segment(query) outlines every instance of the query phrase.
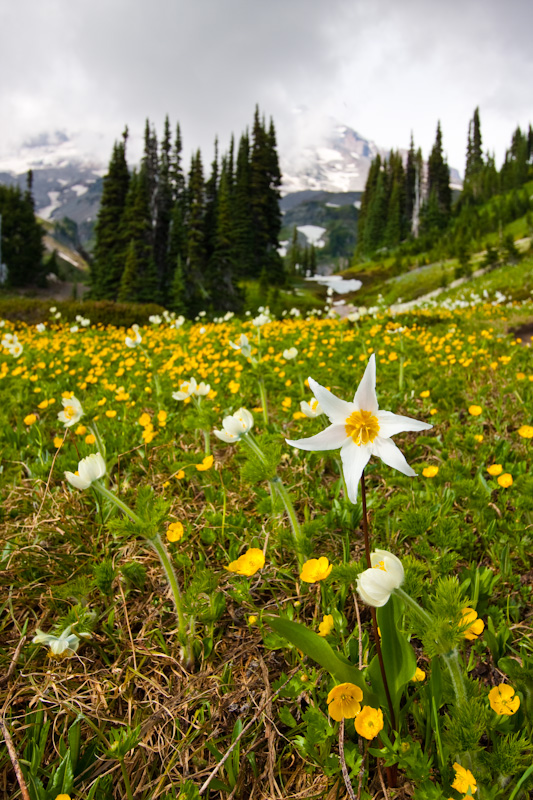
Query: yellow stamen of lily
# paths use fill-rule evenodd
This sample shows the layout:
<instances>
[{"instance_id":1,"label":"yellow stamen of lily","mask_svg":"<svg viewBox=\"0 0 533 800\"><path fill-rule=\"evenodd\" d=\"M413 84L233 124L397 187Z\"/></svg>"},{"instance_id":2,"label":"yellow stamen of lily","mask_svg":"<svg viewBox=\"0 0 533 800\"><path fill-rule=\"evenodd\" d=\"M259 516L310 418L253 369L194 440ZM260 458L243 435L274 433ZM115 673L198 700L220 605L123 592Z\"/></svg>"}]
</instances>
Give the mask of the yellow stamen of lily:
<instances>
[{"instance_id":1,"label":"yellow stamen of lily","mask_svg":"<svg viewBox=\"0 0 533 800\"><path fill-rule=\"evenodd\" d=\"M345 427L347 436L351 436L355 444L359 445L366 445L374 440L378 435L380 428L378 420L370 411L360 410L362 411L353 411L351 415L346 419Z\"/></svg>"}]
</instances>

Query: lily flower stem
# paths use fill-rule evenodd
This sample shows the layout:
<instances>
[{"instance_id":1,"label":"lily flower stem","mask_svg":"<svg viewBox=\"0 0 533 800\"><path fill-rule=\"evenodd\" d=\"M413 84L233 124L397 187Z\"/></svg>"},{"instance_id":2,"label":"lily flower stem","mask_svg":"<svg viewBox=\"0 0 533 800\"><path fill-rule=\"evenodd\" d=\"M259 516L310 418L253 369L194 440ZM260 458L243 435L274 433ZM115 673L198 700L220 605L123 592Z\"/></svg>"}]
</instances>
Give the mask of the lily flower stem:
<instances>
[{"instance_id":1,"label":"lily flower stem","mask_svg":"<svg viewBox=\"0 0 533 800\"><path fill-rule=\"evenodd\" d=\"M392 732L396 731L396 723L395 714L385 669L378 630L377 617L375 608L371 607L373 636L377 652L381 675L387 700L389 710ZM363 513L362 520L366 560L368 568L372 567L370 555L370 550L366 496L366 489L364 475L364 470L360 478Z\"/></svg>"}]
</instances>

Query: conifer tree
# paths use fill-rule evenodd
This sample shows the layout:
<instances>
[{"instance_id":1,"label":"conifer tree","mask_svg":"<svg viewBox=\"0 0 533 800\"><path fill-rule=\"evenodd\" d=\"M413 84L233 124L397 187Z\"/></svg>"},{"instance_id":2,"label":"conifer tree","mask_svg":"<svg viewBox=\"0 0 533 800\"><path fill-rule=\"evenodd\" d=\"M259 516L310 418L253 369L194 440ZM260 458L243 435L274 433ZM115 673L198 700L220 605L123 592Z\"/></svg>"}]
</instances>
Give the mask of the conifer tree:
<instances>
[{"instance_id":1,"label":"conifer tree","mask_svg":"<svg viewBox=\"0 0 533 800\"><path fill-rule=\"evenodd\" d=\"M174 270L179 258L181 266L186 262L187 254L187 242L186 225L187 205L186 182L181 163L182 145L180 128L179 123L176 128L176 136L171 158L170 171L170 179L172 191L173 205L171 213L169 236L169 248L168 259Z\"/></svg>"},{"instance_id":2,"label":"conifer tree","mask_svg":"<svg viewBox=\"0 0 533 800\"><path fill-rule=\"evenodd\" d=\"M238 275L242 277L253 275L253 252L254 248L253 227L250 200L251 191L250 148L248 132L244 132L240 139L237 158L234 197L234 230L236 249L236 255L238 267Z\"/></svg>"},{"instance_id":3,"label":"conifer tree","mask_svg":"<svg viewBox=\"0 0 533 800\"><path fill-rule=\"evenodd\" d=\"M209 297L205 284L206 259L205 236L205 191L202 162L199 149L192 157L188 188L187 241L187 258L184 279L185 277L187 306L190 314L194 316L206 307Z\"/></svg>"},{"instance_id":4,"label":"conifer tree","mask_svg":"<svg viewBox=\"0 0 533 800\"><path fill-rule=\"evenodd\" d=\"M214 158L211 167L211 174L205 185L205 239L206 261L208 264L215 249L215 244L217 220L217 202L219 175L218 150L218 139L215 139L214 148Z\"/></svg>"},{"instance_id":5,"label":"conifer tree","mask_svg":"<svg viewBox=\"0 0 533 800\"><path fill-rule=\"evenodd\" d=\"M158 143L155 128L151 127L148 118L145 123L144 142L144 154L141 162L148 201L148 205L151 224L151 231L150 236L151 242L153 245L153 235L155 226L156 212L156 203L159 169Z\"/></svg>"},{"instance_id":6,"label":"conifer tree","mask_svg":"<svg viewBox=\"0 0 533 800\"><path fill-rule=\"evenodd\" d=\"M428 176L427 203L432 209L430 229L436 226L441 229L445 228L448 223L451 213L451 201L452 197L450 185L450 171L443 154L442 137L440 121L437 126L436 139L428 160ZM433 215L435 210L439 213Z\"/></svg>"},{"instance_id":7,"label":"conifer tree","mask_svg":"<svg viewBox=\"0 0 533 800\"><path fill-rule=\"evenodd\" d=\"M465 173L462 199L463 203L471 199L475 202L483 199L483 180L484 162L482 148L482 142L479 112L479 108L476 108L472 119L469 124Z\"/></svg>"},{"instance_id":8,"label":"conifer tree","mask_svg":"<svg viewBox=\"0 0 533 800\"><path fill-rule=\"evenodd\" d=\"M117 302L137 302L139 298L141 277L139 273L139 265L138 265L134 241L132 239L128 246L125 259L124 266L117 297Z\"/></svg>"},{"instance_id":9,"label":"conifer tree","mask_svg":"<svg viewBox=\"0 0 533 800\"><path fill-rule=\"evenodd\" d=\"M161 145L161 153L155 199L155 221L153 255L157 271L160 292L162 297L166 298L172 277L169 259L169 236L173 205L172 188L170 175L171 163L171 148L170 125L168 115L165 120L164 136Z\"/></svg>"},{"instance_id":10,"label":"conifer tree","mask_svg":"<svg viewBox=\"0 0 533 800\"><path fill-rule=\"evenodd\" d=\"M123 246L123 260L122 269L124 269L124 260L133 243L137 268L137 295L136 300L140 302L158 302L160 299L157 275L153 255L151 219L149 205L149 184L146 166L143 161L139 172L134 171L130 183L130 187L119 233ZM113 288L111 296L115 299L118 294L121 275Z\"/></svg>"},{"instance_id":11,"label":"conifer tree","mask_svg":"<svg viewBox=\"0 0 533 800\"><path fill-rule=\"evenodd\" d=\"M177 314L187 315L188 311L186 301L186 290L182 264L181 256L178 256L177 259L170 291L170 301L169 308Z\"/></svg>"},{"instance_id":12,"label":"conifer tree","mask_svg":"<svg viewBox=\"0 0 533 800\"><path fill-rule=\"evenodd\" d=\"M103 180L103 192L95 228L95 244L93 261L91 267L91 295L96 299L115 299L123 268L124 242L117 234L121 227L122 219L125 210L130 181L130 176L126 160L126 148L128 133L127 127L123 134L121 142L115 142L107 172Z\"/></svg>"},{"instance_id":13,"label":"conifer tree","mask_svg":"<svg viewBox=\"0 0 533 800\"><path fill-rule=\"evenodd\" d=\"M45 267L43 263L43 256L44 250L42 242L43 230L35 218L33 197L31 191L31 182L28 180L28 187L25 193L21 192L20 187L0 186L0 215L2 219L1 232L1 251L2 261L8 267L8 281L11 286L20 287L32 284L41 284L45 276Z\"/></svg>"},{"instance_id":14,"label":"conifer tree","mask_svg":"<svg viewBox=\"0 0 533 800\"><path fill-rule=\"evenodd\" d=\"M235 280L236 265L230 190L227 172L227 161L223 159L216 209L217 213L213 251L209 260L209 276L208 289L211 299L211 306L214 311L239 311L242 307L242 297Z\"/></svg>"}]
</instances>

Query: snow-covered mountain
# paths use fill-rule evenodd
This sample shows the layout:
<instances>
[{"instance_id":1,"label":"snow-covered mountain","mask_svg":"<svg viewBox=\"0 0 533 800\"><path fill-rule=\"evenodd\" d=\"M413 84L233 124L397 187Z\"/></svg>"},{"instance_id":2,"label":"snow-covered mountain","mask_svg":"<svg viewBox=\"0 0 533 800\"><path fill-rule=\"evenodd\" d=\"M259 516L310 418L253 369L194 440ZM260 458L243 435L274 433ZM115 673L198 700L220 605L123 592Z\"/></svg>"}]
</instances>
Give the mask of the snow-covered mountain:
<instances>
[{"instance_id":1,"label":"snow-covered mountain","mask_svg":"<svg viewBox=\"0 0 533 800\"><path fill-rule=\"evenodd\" d=\"M321 140L288 157L280 156L283 185L282 191L284 195L307 190L316 191L324 191L334 193L360 192L364 190L371 162L377 154L387 152L377 147L375 143L365 139L352 129L344 125L332 124L330 131L321 137Z\"/></svg>"},{"instance_id":2,"label":"snow-covered mountain","mask_svg":"<svg viewBox=\"0 0 533 800\"><path fill-rule=\"evenodd\" d=\"M33 171L33 192L37 214L45 219L53 221L68 217L77 223L81 245L85 244L90 238L99 207L102 190L102 177L106 171L106 165L81 158L79 143L61 132L40 135L23 145L14 156L4 157L0 153L0 184L17 184L25 189L28 169ZM386 155L386 151L345 125L330 120L326 129L317 134L316 140L288 153L280 152L280 164L283 177L281 205L283 212L313 200L332 207L356 205L364 188L372 159L379 153ZM296 224L322 224L315 219L300 219ZM461 184L456 170L452 170L452 182Z\"/></svg>"}]
</instances>

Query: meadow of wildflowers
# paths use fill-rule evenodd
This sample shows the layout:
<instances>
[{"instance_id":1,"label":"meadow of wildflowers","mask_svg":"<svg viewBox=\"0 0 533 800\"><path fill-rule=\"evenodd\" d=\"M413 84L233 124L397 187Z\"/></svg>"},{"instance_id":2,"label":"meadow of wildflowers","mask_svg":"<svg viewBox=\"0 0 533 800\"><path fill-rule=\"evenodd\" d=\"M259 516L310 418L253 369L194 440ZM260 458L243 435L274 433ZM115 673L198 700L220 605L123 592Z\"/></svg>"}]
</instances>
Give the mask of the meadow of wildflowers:
<instances>
[{"instance_id":1,"label":"meadow of wildflowers","mask_svg":"<svg viewBox=\"0 0 533 800\"><path fill-rule=\"evenodd\" d=\"M185 321L166 315L130 329L53 320L37 327L2 320L0 364L2 575L0 674L2 733L8 746L0 755L0 782L7 797L37 800L130 798L325 797L521 800L532 788L533 659L531 609L533 562L533 365L530 347L511 331L517 319L532 319L533 305L497 302L480 294L475 301L462 300L394 316L378 310L341 319L290 315L274 321L265 308L256 318ZM367 369L375 375L375 392L356 391Z\"/></svg>"}]
</instances>

